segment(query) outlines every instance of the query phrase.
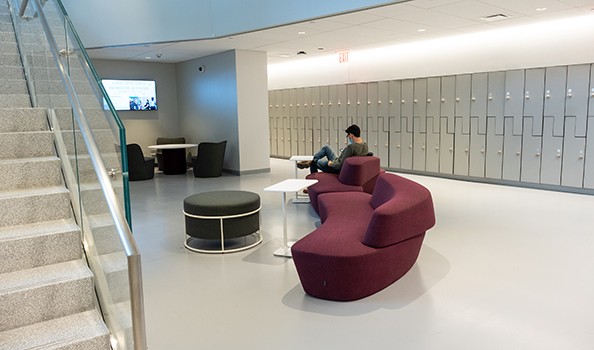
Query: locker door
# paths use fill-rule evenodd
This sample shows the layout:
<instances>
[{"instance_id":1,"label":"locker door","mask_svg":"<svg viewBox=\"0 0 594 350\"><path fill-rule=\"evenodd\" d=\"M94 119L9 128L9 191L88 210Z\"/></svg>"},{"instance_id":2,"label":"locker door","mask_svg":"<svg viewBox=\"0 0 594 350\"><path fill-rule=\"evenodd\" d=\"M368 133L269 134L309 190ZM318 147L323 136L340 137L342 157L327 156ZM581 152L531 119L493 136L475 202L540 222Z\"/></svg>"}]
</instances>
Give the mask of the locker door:
<instances>
[{"instance_id":1,"label":"locker door","mask_svg":"<svg viewBox=\"0 0 594 350\"><path fill-rule=\"evenodd\" d=\"M586 155L584 169L584 188L594 189L594 117L588 117L588 124L586 146Z\"/></svg>"},{"instance_id":2,"label":"locker door","mask_svg":"<svg viewBox=\"0 0 594 350\"><path fill-rule=\"evenodd\" d=\"M479 118L471 117L470 138L469 165L469 175L476 177L485 177L486 136L485 134L481 134L479 130Z\"/></svg>"},{"instance_id":3,"label":"locker door","mask_svg":"<svg viewBox=\"0 0 594 350\"><path fill-rule=\"evenodd\" d=\"M395 120L390 122L390 130L392 133L396 132L400 132L401 122L400 120L402 115L401 110L401 90L402 88L401 81L389 81L389 99L388 104L389 114L390 118L394 118Z\"/></svg>"},{"instance_id":4,"label":"locker door","mask_svg":"<svg viewBox=\"0 0 594 350\"><path fill-rule=\"evenodd\" d=\"M400 162L401 164L401 168L407 170L413 170L413 132L407 130L412 130L413 126L408 125L409 118L401 118L401 134L400 132L401 139L401 148L400 146L401 154L401 158Z\"/></svg>"},{"instance_id":5,"label":"locker door","mask_svg":"<svg viewBox=\"0 0 594 350\"><path fill-rule=\"evenodd\" d=\"M589 93L590 65L574 65L568 67L567 76L566 101L565 108L565 117L575 117L576 119L575 137L585 137L586 133Z\"/></svg>"},{"instance_id":6,"label":"locker door","mask_svg":"<svg viewBox=\"0 0 594 350\"><path fill-rule=\"evenodd\" d=\"M455 133L454 140L455 144L454 155L454 174L468 176L469 172L470 133L470 111L471 89L471 75L456 75L455 109L455 117L454 121L455 127Z\"/></svg>"},{"instance_id":7,"label":"locker door","mask_svg":"<svg viewBox=\"0 0 594 350\"><path fill-rule=\"evenodd\" d=\"M347 124L347 99L347 85L342 84L337 86L338 88L338 98L337 105L338 113L336 117L333 121L334 123L331 128L330 141L329 145L336 151L340 149L344 148L346 140L346 135L344 131L348 125Z\"/></svg>"},{"instance_id":8,"label":"locker door","mask_svg":"<svg viewBox=\"0 0 594 350\"><path fill-rule=\"evenodd\" d=\"M276 124L277 126L277 156L282 157L284 156L285 143L285 139L284 136L286 128L285 129L285 124L288 119L281 116L281 117L277 118Z\"/></svg>"},{"instance_id":9,"label":"locker door","mask_svg":"<svg viewBox=\"0 0 594 350\"><path fill-rule=\"evenodd\" d=\"M563 136L554 136L554 129L555 117L544 117L543 124L543 128L542 159L540 177L542 184L556 185L560 185L561 181L561 173L563 145Z\"/></svg>"},{"instance_id":10,"label":"locker door","mask_svg":"<svg viewBox=\"0 0 594 350\"><path fill-rule=\"evenodd\" d=\"M377 110L377 115L383 117L387 119L390 115L390 102L389 104L390 98L390 81L381 81L378 83ZM370 99L372 102L374 101Z\"/></svg>"},{"instance_id":11,"label":"locker door","mask_svg":"<svg viewBox=\"0 0 594 350\"><path fill-rule=\"evenodd\" d=\"M290 89L283 89L282 92L282 97L281 118L280 123L276 124L282 127L281 132L279 132L279 143L278 141L279 156L285 157L290 151L290 146L289 142L290 136L289 111L290 97Z\"/></svg>"},{"instance_id":12,"label":"locker door","mask_svg":"<svg viewBox=\"0 0 594 350\"><path fill-rule=\"evenodd\" d=\"M414 125L413 120L413 103L412 103L414 92L414 83L412 79L401 80L401 98L400 102L401 106L401 121L400 126L401 134L400 132L401 142L400 152L401 154L400 165L402 169L412 170L412 163L413 135L412 133Z\"/></svg>"},{"instance_id":13,"label":"locker door","mask_svg":"<svg viewBox=\"0 0 594 350\"><path fill-rule=\"evenodd\" d=\"M379 139L378 141L379 132L378 121L377 117L373 118L368 116L366 126L367 124L367 136L363 139L367 142L370 153L371 151L375 155L379 155L378 145Z\"/></svg>"},{"instance_id":14,"label":"locker door","mask_svg":"<svg viewBox=\"0 0 594 350\"><path fill-rule=\"evenodd\" d=\"M397 169L401 168L401 131L400 118L390 117L389 120L389 161L388 163L390 168Z\"/></svg>"},{"instance_id":15,"label":"locker door","mask_svg":"<svg viewBox=\"0 0 594 350\"><path fill-rule=\"evenodd\" d=\"M520 179L522 144L522 135L514 135L515 119L511 118L505 118L503 153L503 169L502 178L506 180L519 181Z\"/></svg>"},{"instance_id":16,"label":"locker door","mask_svg":"<svg viewBox=\"0 0 594 350\"><path fill-rule=\"evenodd\" d=\"M276 128L276 110L277 112L276 103L276 91L269 91L269 132L270 154L272 156L276 156L277 153L276 138L277 133Z\"/></svg>"},{"instance_id":17,"label":"locker door","mask_svg":"<svg viewBox=\"0 0 594 350\"><path fill-rule=\"evenodd\" d=\"M369 103L368 98L368 88L367 83L357 83L356 107L356 117L361 120L365 120L367 117L368 107ZM375 91L377 97L377 85ZM363 130L361 124L360 126Z\"/></svg>"},{"instance_id":18,"label":"locker door","mask_svg":"<svg viewBox=\"0 0 594 350\"><path fill-rule=\"evenodd\" d=\"M588 116L590 117L594 116L594 64L592 64L591 67L590 80L590 84L589 105L589 109ZM589 125L588 127L590 128L591 123L587 125Z\"/></svg>"},{"instance_id":19,"label":"locker door","mask_svg":"<svg viewBox=\"0 0 594 350\"><path fill-rule=\"evenodd\" d=\"M564 133L565 101L565 93L567 74L567 69L566 65L561 67L550 67L546 68L545 85L545 94L544 117L552 117L553 119L551 127L553 128L551 136L562 137ZM543 141L547 141L549 139L544 138Z\"/></svg>"},{"instance_id":20,"label":"locker door","mask_svg":"<svg viewBox=\"0 0 594 350\"><path fill-rule=\"evenodd\" d=\"M378 125L378 151L375 155L380 158L380 167L389 167L389 121L388 117L377 117Z\"/></svg>"},{"instance_id":21,"label":"locker door","mask_svg":"<svg viewBox=\"0 0 594 350\"><path fill-rule=\"evenodd\" d=\"M307 115L306 108L306 97L307 99L306 92L307 90L304 88L298 88L297 91L296 110L297 114L296 127L296 139L294 143L297 146L296 149L292 149L291 155L296 155L305 154L305 145L306 113Z\"/></svg>"},{"instance_id":22,"label":"locker door","mask_svg":"<svg viewBox=\"0 0 594 350\"><path fill-rule=\"evenodd\" d=\"M309 138L308 142L306 144L306 154L312 154L316 151L321 147L313 147L320 138L320 134L319 130L321 110L320 99L321 98L320 91L321 87L312 87L311 90L310 117L308 134Z\"/></svg>"},{"instance_id":23,"label":"locker door","mask_svg":"<svg viewBox=\"0 0 594 350\"><path fill-rule=\"evenodd\" d=\"M446 129L440 128L443 132L445 129L448 133L453 135L455 131L454 119L455 115L456 78L456 76L447 76L441 78L441 106L440 111L441 117L446 119L446 124L445 122Z\"/></svg>"},{"instance_id":24,"label":"locker door","mask_svg":"<svg viewBox=\"0 0 594 350\"><path fill-rule=\"evenodd\" d=\"M470 133L469 176L485 177L486 142L487 106L488 82L488 73L477 73L472 75L471 90L471 106Z\"/></svg>"},{"instance_id":25,"label":"locker door","mask_svg":"<svg viewBox=\"0 0 594 350\"><path fill-rule=\"evenodd\" d=\"M457 175L469 176L469 158L470 136L469 134L463 134L463 127L462 118L456 118L455 126L454 143L454 174Z\"/></svg>"},{"instance_id":26,"label":"locker door","mask_svg":"<svg viewBox=\"0 0 594 350\"><path fill-rule=\"evenodd\" d=\"M289 117L289 143L288 145L289 149L285 149L285 156L288 157L299 154L298 145L298 126L299 128L298 119L298 109L297 105L298 91L300 89L291 89L290 92Z\"/></svg>"},{"instance_id":27,"label":"locker door","mask_svg":"<svg viewBox=\"0 0 594 350\"><path fill-rule=\"evenodd\" d=\"M342 101L344 101L344 97L346 96L346 92L341 91L347 87L343 85L333 85L329 87L329 99L328 103L329 109L329 114L328 118L326 122L325 140L322 141L324 145L334 145L334 149L336 149L335 143L334 141L336 137L335 135L336 133L334 129L336 124L336 119L340 117L345 117L345 111Z\"/></svg>"},{"instance_id":28,"label":"locker door","mask_svg":"<svg viewBox=\"0 0 594 350\"><path fill-rule=\"evenodd\" d=\"M523 124L522 119L523 115L524 95L524 88L525 70L513 70L511 71L507 71L505 77L505 93L504 116L506 118L513 118L513 127L511 130L514 135L518 136L522 135L522 128Z\"/></svg>"},{"instance_id":29,"label":"locker door","mask_svg":"<svg viewBox=\"0 0 594 350\"><path fill-rule=\"evenodd\" d=\"M413 169L417 171L425 171L426 167L427 123L427 78L419 78L414 80L413 111L413 119L414 123L413 128Z\"/></svg>"},{"instance_id":30,"label":"locker door","mask_svg":"<svg viewBox=\"0 0 594 350\"><path fill-rule=\"evenodd\" d=\"M440 136L439 131L435 131L436 127L435 128L434 123L439 123L440 118L428 117L427 120L427 131L426 136L427 140L426 159L426 171L434 173L439 173L440 149Z\"/></svg>"},{"instance_id":31,"label":"locker door","mask_svg":"<svg viewBox=\"0 0 594 350\"><path fill-rule=\"evenodd\" d=\"M503 145L504 123L504 108L505 72L490 72L488 75L487 118L487 141L485 165L485 176L488 178L501 179L502 175L503 159Z\"/></svg>"},{"instance_id":32,"label":"locker door","mask_svg":"<svg viewBox=\"0 0 594 350\"><path fill-rule=\"evenodd\" d=\"M524 110L523 117L533 117L531 134L535 136L542 136L543 124L544 99L545 91L545 68L540 68L536 69L532 69L526 70L525 88L524 97ZM523 134L526 134L525 129Z\"/></svg>"},{"instance_id":33,"label":"locker door","mask_svg":"<svg viewBox=\"0 0 594 350\"><path fill-rule=\"evenodd\" d=\"M314 145L313 149L315 153L319 149L324 145L327 144L327 140L329 140L329 128L328 124L330 112L330 86L321 86L320 89L320 109L319 132L319 136L316 138L314 138Z\"/></svg>"},{"instance_id":34,"label":"locker door","mask_svg":"<svg viewBox=\"0 0 594 350\"><path fill-rule=\"evenodd\" d=\"M485 165L485 178L501 179L502 177L503 135L496 134L496 126L497 128L496 118L492 117L487 117L487 141Z\"/></svg>"},{"instance_id":35,"label":"locker door","mask_svg":"<svg viewBox=\"0 0 594 350\"><path fill-rule=\"evenodd\" d=\"M437 77L427 78L427 100L426 98L427 106L427 117L433 117L434 121L433 128L434 126L433 132L439 132L440 128L439 118L441 117L440 111L441 87L441 78Z\"/></svg>"},{"instance_id":36,"label":"locker door","mask_svg":"<svg viewBox=\"0 0 594 350\"><path fill-rule=\"evenodd\" d=\"M379 95L378 97L379 91L379 82L371 82L367 84L367 89L365 105L367 110L365 116L370 117L378 117L378 107L379 107L378 103Z\"/></svg>"},{"instance_id":37,"label":"locker door","mask_svg":"<svg viewBox=\"0 0 594 350\"><path fill-rule=\"evenodd\" d=\"M446 118L441 118L441 127L439 153L440 158L439 163L440 163L439 168L440 173L445 174L453 174L454 162L454 133L450 133L447 131L448 119Z\"/></svg>"},{"instance_id":38,"label":"locker door","mask_svg":"<svg viewBox=\"0 0 594 350\"><path fill-rule=\"evenodd\" d=\"M578 129L576 117L566 117L565 124L565 132L563 149L562 172L561 185L564 186L583 188L584 163L586 139L580 136L576 136L576 130Z\"/></svg>"},{"instance_id":39,"label":"locker door","mask_svg":"<svg viewBox=\"0 0 594 350\"><path fill-rule=\"evenodd\" d=\"M348 84L347 87L346 103L347 113L347 122L350 123L356 119L357 115L357 84Z\"/></svg>"},{"instance_id":40,"label":"locker door","mask_svg":"<svg viewBox=\"0 0 594 350\"><path fill-rule=\"evenodd\" d=\"M542 136L533 134L533 130L535 129L533 117L525 117L524 122L522 144L522 155L521 160L522 164L521 169L521 182L540 183L540 175L542 147ZM542 117L538 119L542 120Z\"/></svg>"}]
</instances>

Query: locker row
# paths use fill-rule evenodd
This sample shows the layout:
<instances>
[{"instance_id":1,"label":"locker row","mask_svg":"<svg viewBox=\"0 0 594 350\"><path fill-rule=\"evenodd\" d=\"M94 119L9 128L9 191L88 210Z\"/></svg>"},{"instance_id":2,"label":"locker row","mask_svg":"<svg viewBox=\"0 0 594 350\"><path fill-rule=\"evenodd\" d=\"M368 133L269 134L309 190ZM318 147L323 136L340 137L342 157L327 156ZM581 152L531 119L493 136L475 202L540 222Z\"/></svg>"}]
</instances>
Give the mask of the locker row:
<instances>
[{"instance_id":1,"label":"locker row","mask_svg":"<svg viewBox=\"0 0 594 350\"><path fill-rule=\"evenodd\" d=\"M353 123L360 125L371 151L380 157L383 167L395 170L410 170L421 173L451 175L576 188L594 189L594 65L565 66L461 75L277 90L269 92L270 142L271 156L288 157L297 154L311 154L326 143L337 150L345 146L344 128Z\"/></svg>"}]
</instances>

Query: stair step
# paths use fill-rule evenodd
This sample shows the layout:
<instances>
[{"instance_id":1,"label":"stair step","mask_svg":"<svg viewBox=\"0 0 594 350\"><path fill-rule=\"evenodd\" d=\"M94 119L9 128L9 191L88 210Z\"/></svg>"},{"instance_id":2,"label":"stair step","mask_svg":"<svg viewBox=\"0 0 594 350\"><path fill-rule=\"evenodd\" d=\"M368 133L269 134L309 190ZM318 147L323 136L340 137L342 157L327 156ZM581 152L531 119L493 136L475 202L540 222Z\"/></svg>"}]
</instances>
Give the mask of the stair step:
<instances>
[{"instance_id":1,"label":"stair step","mask_svg":"<svg viewBox=\"0 0 594 350\"><path fill-rule=\"evenodd\" d=\"M84 208L87 215L97 215L107 213L110 211L107 205L103 191L99 183L95 182L96 183L81 183L80 188L81 197L82 199ZM121 182L112 183L113 188L117 198L123 199L123 186Z\"/></svg>"},{"instance_id":2,"label":"stair step","mask_svg":"<svg viewBox=\"0 0 594 350\"><path fill-rule=\"evenodd\" d=\"M50 131L36 131L34 132L20 132L0 133L0 159L8 159L27 158L55 156L54 137Z\"/></svg>"},{"instance_id":3,"label":"stair step","mask_svg":"<svg viewBox=\"0 0 594 350\"><path fill-rule=\"evenodd\" d=\"M45 131L49 130L45 109L27 107L29 108L0 108L0 133L2 133L32 131Z\"/></svg>"},{"instance_id":4,"label":"stair step","mask_svg":"<svg viewBox=\"0 0 594 350\"><path fill-rule=\"evenodd\" d=\"M0 191L10 191L24 189L59 186L63 184L60 159L54 156L49 157L27 158L0 160Z\"/></svg>"},{"instance_id":5,"label":"stair step","mask_svg":"<svg viewBox=\"0 0 594 350\"><path fill-rule=\"evenodd\" d=\"M23 68L20 66L0 66L0 77L2 77L2 79L25 79Z\"/></svg>"},{"instance_id":6,"label":"stair step","mask_svg":"<svg viewBox=\"0 0 594 350\"><path fill-rule=\"evenodd\" d=\"M123 247L116 228L113 218L109 213L104 213L106 214L92 215L88 216L88 221L91 229L95 247L98 254L100 255L124 251Z\"/></svg>"},{"instance_id":7,"label":"stair step","mask_svg":"<svg viewBox=\"0 0 594 350\"><path fill-rule=\"evenodd\" d=\"M67 189L63 187L49 187L47 188L0 192L0 227L16 226L46 221L50 221L68 219L72 217L70 201L70 195Z\"/></svg>"},{"instance_id":8,"label":"stair step","mask_svg":"<svg viewBox=\"0 0 594 350\"><path fill-rule=\"evenodd\" d=\"M2 97L0 100L0 108L19 107L24 108L31 107L31 102L29 94L9 94L7 95L1 95Z\"/></svg>"},{"instance_id":9,"label":"stair step","mask_svg":"<svg viewBox=\"0 0 594 350\"><path fill-rule=\"evenodd\" d=\"M27 85L25 80L21 79L2 79L0 82L0 91L2 95L16 94L25 95L29 93Z\"/></svg>"},{"instance_id":10,"label":"stair step","mask_svg":"<svg viewBox=\"0 0 594 350\"><path fill-rule=\"evenodd\" d=\"M21 65L21 63L20 56L16 53L0 53L0 65L5 66L17 66Z\"/></svg>"},{"instance_id":11,"label":"stair step","mask_svg":"<svg viewBox=\"0 0 594 350\"><path fill-rule=\"evenodd\" d=\"M114 302L123 302L130 299L128 279L128 271L127 258L124 252L115 252L117 253L104 254L99 256L99 262L101 266L101 269L104 273L111 292L111 297Z\"/></svg>"},{"instance_id":12,"label":"stair step","mask_svg":"<svg viewBox=\"0 0 594 350\"><path fill-rule=\"evenodd\" d=\"M0 228L0 273L5 273L59 263L74 260L81 259L82 255L81 235L79 227L75 223L73 219L64 219L55 221L2 228Z\"/></svg>"},{"instance_id":13,"label":"stair step","mask_svg":"<svg viewBox=\"0 0 594 350\"><path fill-rule=\"evenodd\" d=\"M110 350L109 333L98 312L94 310L84 312L71 315L0 333L0 338L2 341L0 344L0 350L56 349L81 350Z\"/></svg>"},{"instance_id":14,"label":"stair step","mask_svg":"<svg viewBox=\"0 0 594 350\"><path fill-rule=\"evenodd\" d=\"M84 260L75 260L62 263L44 266L26 270L0 274L0 309L2 313L0 320L0 331L5 331L89 310L94 309L94 294L93 275Z\"/></svg>"}]
</instances>

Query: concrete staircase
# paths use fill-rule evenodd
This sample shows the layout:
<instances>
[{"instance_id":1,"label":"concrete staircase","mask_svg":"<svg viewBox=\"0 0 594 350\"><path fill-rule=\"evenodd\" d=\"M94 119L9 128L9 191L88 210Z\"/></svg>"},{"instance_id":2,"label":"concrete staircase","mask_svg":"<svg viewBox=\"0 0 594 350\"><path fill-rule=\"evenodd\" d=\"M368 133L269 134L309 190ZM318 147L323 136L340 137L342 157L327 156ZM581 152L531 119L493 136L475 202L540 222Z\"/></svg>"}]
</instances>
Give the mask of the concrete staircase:
<instances>
[{"instance_id":1,"label":"concrete staircase","mask_svg":"<svg viewBox=\"0 0 594 350\"><path fill-rule=\"evenodd\" d=\"M14 32L6 3L0 3L0 350L39 349L111 349L109 332L98 310L93 275L87 264L82 247L81 231L74 219L69 191L64 184L60 160L56 155L53 132L49 130L46 110L32 108L15 40Z\"/></svg>"}]
</instances>

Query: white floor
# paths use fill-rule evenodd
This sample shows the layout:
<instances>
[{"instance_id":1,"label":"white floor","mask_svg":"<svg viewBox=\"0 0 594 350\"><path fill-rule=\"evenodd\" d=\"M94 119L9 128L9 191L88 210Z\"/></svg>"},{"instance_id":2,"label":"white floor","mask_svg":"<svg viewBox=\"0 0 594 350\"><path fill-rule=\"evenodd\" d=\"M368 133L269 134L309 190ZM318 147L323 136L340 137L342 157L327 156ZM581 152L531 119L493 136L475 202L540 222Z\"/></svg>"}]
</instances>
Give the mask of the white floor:
<instances>
[{"instance_id":1,"label":"white floor","mask_svg":"<svg viewBox=\"0 0 594 350\"><path fill-rule=\"evenodd\" d=\"M315 299L304 294L291 259L273 256L273 251L281 246L282 232L281 194L262 191L264 187L293 176L293 162L271 158L271 173L241 176L225 175L221 178L197 179L190 174L174 176L156 175L154 181L132 182L131 187L134 233L142 253L149 350L216 349L505 349L594 349L594 197L590 196L472 183L427 177L404 175L428 187L433 195L437 218L437 225L428 232L418 261L410 272L390 287L370 297L355 302L341 303ZM210 255L191 252L183 247L184 231L182 200L191 194L218 189L240 189L259 193L263 201L261 225L264 241L260 246L244 252L221 255ZM289 238L297 239L312 231L319 220L307 204L288 204Z\"/></svg>"}]
</instances>

